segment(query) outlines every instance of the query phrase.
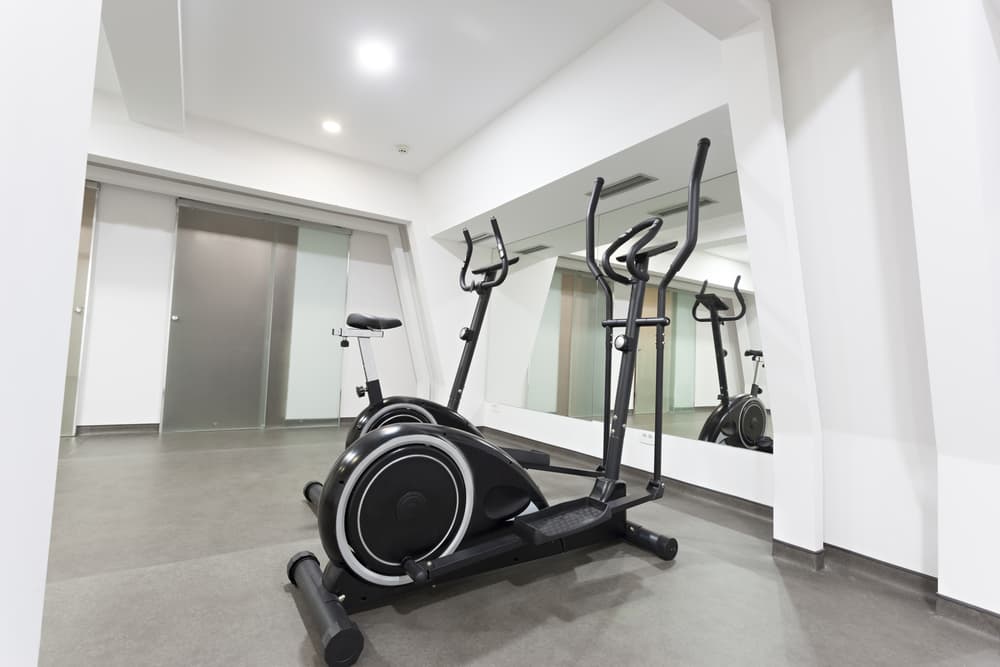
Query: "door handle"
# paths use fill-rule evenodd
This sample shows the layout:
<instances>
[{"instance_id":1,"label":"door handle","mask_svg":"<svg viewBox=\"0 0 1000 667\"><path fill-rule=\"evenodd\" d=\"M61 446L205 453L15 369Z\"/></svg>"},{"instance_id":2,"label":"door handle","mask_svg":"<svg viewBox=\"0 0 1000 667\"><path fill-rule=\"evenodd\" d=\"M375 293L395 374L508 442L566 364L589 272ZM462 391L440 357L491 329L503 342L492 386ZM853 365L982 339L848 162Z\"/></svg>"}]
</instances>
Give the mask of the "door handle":
<instances>
[{"instance_id":1,"label":"door handle","mask_svg":"<svg viewBox=\"0 0 1000 667\"><path fill-rule=\"evenodd\" d=\"M171 315L170 319L173 322L179 321L179 316L175 315Z\"/></svg>"}]
</instances>

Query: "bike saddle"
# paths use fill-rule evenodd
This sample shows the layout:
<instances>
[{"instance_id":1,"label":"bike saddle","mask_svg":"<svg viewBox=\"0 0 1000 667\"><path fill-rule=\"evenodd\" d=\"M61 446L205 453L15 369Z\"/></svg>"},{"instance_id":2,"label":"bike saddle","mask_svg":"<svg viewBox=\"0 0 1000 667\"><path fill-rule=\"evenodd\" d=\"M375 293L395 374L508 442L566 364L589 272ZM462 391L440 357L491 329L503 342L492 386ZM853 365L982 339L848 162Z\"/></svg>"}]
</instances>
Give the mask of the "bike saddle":
<instances>
[{"instance_id":1,"label":"bike saddle","mask_svg":"<svg viewBox=\"0 0 1000 667\"><path fill-rule=\"evenodd\" d=\"M354 328L359 328L373 330L387 330L396 328L402 325L401 321L397 318L383 317L360 313L350 313L346 320L347 325Z\"/></svg>"}]
</instances>

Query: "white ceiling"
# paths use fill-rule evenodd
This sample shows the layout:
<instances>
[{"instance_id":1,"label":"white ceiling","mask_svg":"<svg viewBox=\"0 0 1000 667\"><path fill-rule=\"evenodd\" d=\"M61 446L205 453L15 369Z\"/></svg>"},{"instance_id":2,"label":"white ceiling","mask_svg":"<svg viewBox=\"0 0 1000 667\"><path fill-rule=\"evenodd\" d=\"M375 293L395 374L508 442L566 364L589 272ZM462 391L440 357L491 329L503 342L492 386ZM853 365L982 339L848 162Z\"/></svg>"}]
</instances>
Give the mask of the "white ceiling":
<instances>
[{"instance_id":1,"label":"white ceiling","mask_svg":"<svg viewBox=\"0 0 1000 667\"><path fill-rule=\"evenodd\" d=\"M285 0L278 2L263 0L181 0L183 101L188 113L400 170L420 173L552 75L641 8L649 0L477 0ZM388 75L374 77L358 71L354 51L358 41L375 36L395 45L398 67ZM107 92L120 93L110 58L130 58L130 70L144 57L142 50L122 50L112 35L99 50L97 87ZM319 125L326 118L337 119L344 128L341 135L326 135ZM401 142L410 145L410 153L400 156L393 147Z\"/></svg>"}]
</instances>

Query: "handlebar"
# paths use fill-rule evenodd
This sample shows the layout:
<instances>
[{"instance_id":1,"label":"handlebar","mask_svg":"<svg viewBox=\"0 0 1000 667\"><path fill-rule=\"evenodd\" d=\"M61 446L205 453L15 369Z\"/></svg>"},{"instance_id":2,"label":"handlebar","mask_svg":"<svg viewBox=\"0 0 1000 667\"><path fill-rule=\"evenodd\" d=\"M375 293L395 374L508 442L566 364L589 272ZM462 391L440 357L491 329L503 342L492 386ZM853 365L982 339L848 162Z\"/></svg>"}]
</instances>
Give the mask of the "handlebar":
<instances>
[{"instance_id":1,"label":"handlebar","mask_svg":"<svg viewBox=\"0 0 1000 667\"><path fill-rule=\"evenodd\" d=\"M711 141L707 137L699 140L697 146L696 153L689 184L686 237L681 247L660 283L659 291L665 294L667 286L683 266L693 251L697 243L699 222L700 194L701 181Z\"/></svg>"},{"instance_id":2,"label":"handlebar","mask_svg":"<svg viewBox=\"0 0 1000 667\"><path fill-rule=\"evenodd\" d=\"M720 322L727 322L736 321L742 318L746 313L746 302L738 286L742 276L737 276L734 283L733 288L734 293L740 306L740 310L737 314L730 316L717 316ZM701 322L709 322L711 318L699 318L697 314L698 307L703 304L697 298L692 309L692 315L695 320ZM708 281L703 282L698 295L703 296L707 287ZM709 310L714 310L706 306Z\"/></svg>"},{"instance_id":3,"label":"handlebar","mask_svg":"<svg viewBox=\"0 0 1000 667\"><path fill-rule=\"evenodd\" d=\"M597 177L594 182L594 186L591 194L591 198L588 207L586 222L586 263L593 276L600 282L604 276L601 273L595 258L595 249L596 243L595 238L596 216L596 212L604 182L603 177Z\"/></svg>"},{"instance_id":4,"label":"handlebar","mask_svg":"<svg viewBox=\"0 0 1000 667\"><path fill-rule=\"evenodd\" d=\"M606 250L601 261L601 267L606 275L617 282L629 285L637 281L649 281L647 266L639 267L636 262L636 256L642 248L650 242L658 233L663 222L661 218L656 217L647 219L628 229L613 242ZM626 278L615 271L611 264L611 259L615 251L643 231L647 232L640 239L633 244L627 254L626 263L632 279Z\"/></svg>"},{"instance_id":5,"label":"handlebar","mask_svg":"<svg viewBox=\"0 0 1000 667\"><path fill-rule=\"evenodd\" d=\"M466 254L460 274L460 286L462 290L468 292L488 290L498 286L504 282L507 276L510 264L516 263L517 257L511 260L507 256L505 245L496 218L491 216L490 221L495 242L498 249L499 263L471 271L475 274L487 274L482 281L478 283L474 278L471 282L466 281L469 265L473 252L473 244L471 236L467 229L463 229L463 234L466 245ZM490 278L489 273L496 270L500 271L498 275Z\"/></svg>"}]
</instances>

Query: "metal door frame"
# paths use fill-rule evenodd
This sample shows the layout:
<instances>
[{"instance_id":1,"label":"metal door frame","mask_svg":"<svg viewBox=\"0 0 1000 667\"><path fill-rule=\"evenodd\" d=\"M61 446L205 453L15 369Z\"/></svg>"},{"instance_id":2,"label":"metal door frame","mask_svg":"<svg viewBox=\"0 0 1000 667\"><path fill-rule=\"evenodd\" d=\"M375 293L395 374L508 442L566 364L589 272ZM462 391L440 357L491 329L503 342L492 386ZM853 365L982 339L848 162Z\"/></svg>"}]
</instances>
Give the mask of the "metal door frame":
<instances>
[{"instance_id":1,"label":"metal door frame","mask_svg":"<svg viewBox=\"0 0 1000 667\"><path fill-rule=\"evenodd\" d=\"M94 190L94 205L91 223L92 228L89 252L89 259L85 283L81 329L79 357L77 361L77 384L73 399L72 435L66 435L62 434L62 423L60 423L60 437L76 437L79 426L77 421L80 410L80 379L83 375L83 366L86 355L90 313L89 303L94 274L95 256L94 251L96 246L98 231L98 213L100 202L101 183L85 179L84 196L87 189ZM69 371L69 359L67 359L67 375ZM66 397L64 392L63 401L65 405ZM81 210L81 227L83 226ZM79 307L75 303L74 308Z\"/></svg>"}]
</instances>

